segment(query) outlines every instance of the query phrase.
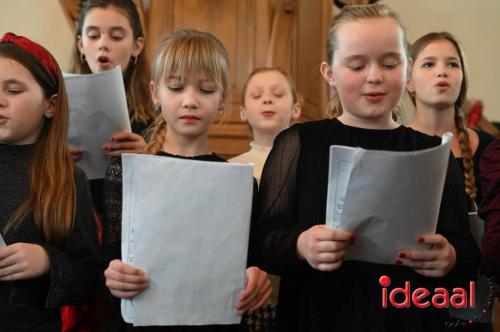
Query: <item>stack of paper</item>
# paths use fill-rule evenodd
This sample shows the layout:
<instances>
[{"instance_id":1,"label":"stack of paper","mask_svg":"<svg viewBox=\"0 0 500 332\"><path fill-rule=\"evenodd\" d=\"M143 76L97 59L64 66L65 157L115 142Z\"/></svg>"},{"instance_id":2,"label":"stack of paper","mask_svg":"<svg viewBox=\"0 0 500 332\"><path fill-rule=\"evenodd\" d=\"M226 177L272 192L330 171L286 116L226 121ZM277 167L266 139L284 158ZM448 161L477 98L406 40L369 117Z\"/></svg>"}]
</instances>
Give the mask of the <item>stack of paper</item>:
<instances>
[{"instance_id":1,"label":"stack of paper","mask_svg":"<svg viewBox=\"0 0 500 332\"><path fill-rule=\"evenodd\" d=\"M109 142L112 135L121 131L131 131L124 85L121 69L119 66L111 70L102 73L83 75L65 74L64 78L68 95L70 111L69 142L70 146L83 148L83 158L76 164L85 171L89 179L104 178L105 172L111 160L105 158L102 145Z\"/></svg>"},{"instance_id":2,"label":"stack of paper","mask_svg":"<svg viewBox=\"0 0 500 332\"><path fill-rule=\"evenodd\" d=\"M443 136L443 145L419 151L403 152L369 150L340 146L331 146L326 221L326 226L353 232L356 236L356 243L346 251L345 259L393 264L400 250L418 248L417 237L422 235L435 233L450 152L451 132Z\"/></svg>"},{"instance_id":3,"label":"stack of paper","mask_svg":"<svg viewBox=\"0 0 500 332\"><path fill-rule=\"evenodd\" d=\"M252 166L247 165L187 160L157 156L123 154L123 166L122 261L143 270L150 277L150 286L134 299L122 301L122 315L126 321L135 325L198 325L239 323L241 318L234 309L240 292L244 287L253 190Z\"/></svg>"}]
</instances>

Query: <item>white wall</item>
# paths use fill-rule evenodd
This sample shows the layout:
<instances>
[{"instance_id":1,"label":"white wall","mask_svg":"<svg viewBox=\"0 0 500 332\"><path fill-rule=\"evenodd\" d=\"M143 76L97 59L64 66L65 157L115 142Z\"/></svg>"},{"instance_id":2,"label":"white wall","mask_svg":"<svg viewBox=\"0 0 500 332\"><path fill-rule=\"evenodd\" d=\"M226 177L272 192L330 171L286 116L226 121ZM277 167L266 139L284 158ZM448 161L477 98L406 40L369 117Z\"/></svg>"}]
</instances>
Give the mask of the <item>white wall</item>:
<instances>
[{"instance_id":1,"label":"white wall","mask_svg":"<svg viewBox=\"0 0 500 332\"><path fill-rule=\"evenodd\" d=\"M28 37L41 44L53 54L63 70L69 71L74 37L69 24L65 17L58 0L0 0L0 34L7 32L11 32Z\"/></svg>"},{"instance_id":2,"label":"white wall","mask_svg":"<svg viewBox=\"0 0 500 332\"><path fill-rule=\"evenodd\" d=\"M485 104L484 112L488 119L500 122L500 20L497 16L500 12L500 0L381 0L386 4L399 11L407 28L410 42L431 31L447 31L452 33L462 44L464 48L469 72L469 97L481 99Z\"/></svg>"}]
</instances>

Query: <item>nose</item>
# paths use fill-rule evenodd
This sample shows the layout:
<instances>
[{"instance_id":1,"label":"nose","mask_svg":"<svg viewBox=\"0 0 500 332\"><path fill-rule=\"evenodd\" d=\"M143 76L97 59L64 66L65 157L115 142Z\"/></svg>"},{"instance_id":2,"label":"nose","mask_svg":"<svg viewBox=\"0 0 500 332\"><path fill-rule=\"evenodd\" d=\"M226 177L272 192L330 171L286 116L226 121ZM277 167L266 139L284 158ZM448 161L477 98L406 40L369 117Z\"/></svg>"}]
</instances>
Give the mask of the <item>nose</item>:
<instances>
[{"instance_id":1,"label":"nose","mask_svg":"<svg viewBox=\"0 0 500 332\"><path fill-rule=\"evenodd\" d=\"M3 93L0 93L0 108L3 108L7 106L7 99Z\"/></svg>"},{"instance_id":2,"label":"nose","mask_svg":"<svg viewBox=\"0 0 500 332\"><path fill-rule=\"evenodd\" d=\"M439 78L444 78L448 77L447 70L447 65L445 64L441 64L436 66L435 76Z\"/></svg>"},{"instance_id":3,"label":"nose","mask_svg":"<svg viewBox=\"0 0 500 332\"><path fill-rule=\"evenodd\" d=\"M367 81L369 83L374 84L378 84L382 82L383 81L383 77L382 72L378 65L371 65L368 70Z\"/></svg>"},{"instance_id":4,"label":"nose","mask_svg":"<svg viewBox=\"0 0 500 332\"><path fill-rule=\"evenodd\" d=\"M109 51L109 41L106 35L105 34L101 34L100 39L99 37L98 50L101 51Z\"/></svg>"},{"instance_id":5,"label":"nose","mask_svg":"<svg viewBox=\"0 0 500 332\"><path fill-rule=\"evenodd\" d=\"M188 87L185 91L183 97L182 104L182 108L190 110L193 109L197 109L199 105L198 102L196 91L194 91L194 88Z\"/></svg>"}]
</instances>

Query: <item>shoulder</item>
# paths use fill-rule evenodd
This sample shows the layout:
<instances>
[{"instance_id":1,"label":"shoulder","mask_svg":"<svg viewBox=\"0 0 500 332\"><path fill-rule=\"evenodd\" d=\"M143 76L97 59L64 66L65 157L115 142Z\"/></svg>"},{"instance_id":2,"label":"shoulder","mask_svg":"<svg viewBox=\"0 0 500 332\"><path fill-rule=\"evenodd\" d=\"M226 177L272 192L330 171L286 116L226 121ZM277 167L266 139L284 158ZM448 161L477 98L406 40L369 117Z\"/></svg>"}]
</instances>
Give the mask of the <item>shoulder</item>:
<instances>
[{"instance_id":1,"label":"shoulder","mask_svg":"<svg viewBox=\"0 0 500 332\"><path fill-rule=\"evenodd\" d=\"M438 136L432 136L421 132L414 129L410 127L402 126L402 132L404 136L413 143L416 149L424 149L436 146L441 144L442 139Z\"/></svg>"},{"instance_id":2,"label":"shoulder","mask_svg":"<svg viewBox=\"0 0 500 332\"><path fill-rule=\"evenodd\" d=\"M233 163L248 163L249 161L249 157L248 159L249 154L248 150L247 152L243 153L232 158L228 159L228 162Z\"/></svg>"},{"instance_id":3,"label":"shoulder","mask_svg":"<svg viewBox=\"0 0 500 332\"><path fill-rule=\"evenodd\" d=\"M479 155L480 156L490 144L494 141L495 141L495 137L481 130L475 129L471 129L472 133L477 136L478 141L477 148L475 153Z\"/></svg>"}]
</instances>

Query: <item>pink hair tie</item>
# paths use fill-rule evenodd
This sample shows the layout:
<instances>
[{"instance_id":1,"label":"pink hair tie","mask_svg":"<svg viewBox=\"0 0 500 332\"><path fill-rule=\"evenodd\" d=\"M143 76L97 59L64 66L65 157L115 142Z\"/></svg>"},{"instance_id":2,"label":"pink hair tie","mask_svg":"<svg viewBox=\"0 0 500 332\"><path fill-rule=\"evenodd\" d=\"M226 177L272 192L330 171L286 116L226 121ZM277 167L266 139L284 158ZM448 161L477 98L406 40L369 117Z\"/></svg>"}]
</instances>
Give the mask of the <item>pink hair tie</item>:
<instances>
[{"instance_id":1,"label":"pink hair tie","mask_svg":"<svg viewBox=\"0 0 500 332\"><path fill-rule=\"evenodd\" d=\"M23 36L18 36L10 32L6 32L0 40L0 43L12 43L20 47L38 59L38 60L54 79L57 83L59 77L57 68L57 64L55 60L51 54L44 48L40 45Z\"/></svg>"}]
</instances>

